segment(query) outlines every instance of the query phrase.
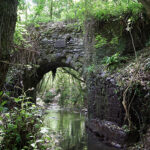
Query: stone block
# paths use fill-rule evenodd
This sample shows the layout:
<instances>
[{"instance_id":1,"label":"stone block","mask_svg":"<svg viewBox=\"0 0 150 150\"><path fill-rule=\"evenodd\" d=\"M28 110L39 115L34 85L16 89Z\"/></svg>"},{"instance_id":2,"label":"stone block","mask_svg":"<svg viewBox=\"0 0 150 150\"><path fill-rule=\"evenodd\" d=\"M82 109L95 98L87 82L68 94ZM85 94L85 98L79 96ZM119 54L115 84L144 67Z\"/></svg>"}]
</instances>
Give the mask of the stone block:
<instances>
[{"instance_id":1,"label":"stone block","mask_svg":"<svg viewBox=\"0 0 150 150\"><path fill-rule=\"evenodd\" d=\"M62 48L66 47L66 43L65 39L60 39L56 41L54 45L55 48Z\"/></svg>"},{"instance_id":2,"label":"stone block","mask_svg":"<svg viewBox=\"0 0 150 150\"><path fill-rule=\"evenodd\" d=\"M104 142L106 142L112 145L120 148L124 146L126 144L126 140L128 137L128 135L124 130L114 123L109 121L104 121L106 120L101 121L98 119L93 119L91 120L86 124L87 128L88 128L94 133L100 137L103 138Z\"/></svg>"}]
</instances>

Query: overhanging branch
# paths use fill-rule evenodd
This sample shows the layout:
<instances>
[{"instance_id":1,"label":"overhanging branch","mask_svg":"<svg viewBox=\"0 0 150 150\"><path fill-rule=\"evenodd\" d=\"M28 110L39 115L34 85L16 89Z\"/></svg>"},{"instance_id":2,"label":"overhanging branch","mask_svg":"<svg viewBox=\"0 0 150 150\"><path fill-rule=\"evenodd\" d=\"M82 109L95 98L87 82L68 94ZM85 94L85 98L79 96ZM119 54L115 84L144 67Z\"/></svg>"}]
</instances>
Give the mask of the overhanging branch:
<instances>
[{"instance_id":1,"label":"overhanging branch","mask_svg":"<svg viewBox=\"0 0 150 150\"><path fill-rule=\"evenodd\" d=\"M69 71L63 67L62 69L67 73L71 75L76 79L84 83L85 83L85 81L79 78L74 74Z\"/></svg>"}]
</instances>

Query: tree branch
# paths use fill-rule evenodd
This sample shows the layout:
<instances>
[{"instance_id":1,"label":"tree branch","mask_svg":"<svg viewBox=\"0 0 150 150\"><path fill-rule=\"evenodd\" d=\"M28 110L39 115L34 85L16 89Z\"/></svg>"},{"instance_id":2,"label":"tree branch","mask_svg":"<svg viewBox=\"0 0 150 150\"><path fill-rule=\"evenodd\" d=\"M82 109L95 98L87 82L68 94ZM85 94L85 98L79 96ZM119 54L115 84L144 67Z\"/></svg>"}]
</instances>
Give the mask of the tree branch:
<instances>
[{"instance_id":1,"label":"tree branch","mask_svg":"<svg viewBox=\"0 0 150 150\"><path fill-rule=\"evenodd\" d=\"M76 79L84 83L85 83L85 81L79 78L74 74L69 71L63 67L62 69L67 73L71 75Z\"/></svg>"}]
</instances>

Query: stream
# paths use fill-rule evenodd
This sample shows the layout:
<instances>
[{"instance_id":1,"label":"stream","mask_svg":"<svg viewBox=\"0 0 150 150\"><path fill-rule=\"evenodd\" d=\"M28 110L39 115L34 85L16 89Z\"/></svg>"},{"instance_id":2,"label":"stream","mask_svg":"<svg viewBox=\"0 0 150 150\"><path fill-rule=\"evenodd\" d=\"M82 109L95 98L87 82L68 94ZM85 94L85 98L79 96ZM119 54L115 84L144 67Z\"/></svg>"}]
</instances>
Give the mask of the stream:
<instances>
[{"instance_id":1,"label":"stream","mask_svg":"<svg viewBox=\"0 0 150 150\"><path fill-rule=\"evenodd\" d=\"M85 116L80 113L76 112L71 112L67 110L63 109L61 109L57 106L53 106L49 107L44 118L44 122L45 126L49 128L57 138L56 142L58 143L58 149L65 150L116 150L115 148L111 147L108 146L97 140L96 139L96 138L91 135L89 135L86 133L85 126L85 120L86 120ZM56 147L55 150L57 149Z\"/></svg>"}]
</instances>

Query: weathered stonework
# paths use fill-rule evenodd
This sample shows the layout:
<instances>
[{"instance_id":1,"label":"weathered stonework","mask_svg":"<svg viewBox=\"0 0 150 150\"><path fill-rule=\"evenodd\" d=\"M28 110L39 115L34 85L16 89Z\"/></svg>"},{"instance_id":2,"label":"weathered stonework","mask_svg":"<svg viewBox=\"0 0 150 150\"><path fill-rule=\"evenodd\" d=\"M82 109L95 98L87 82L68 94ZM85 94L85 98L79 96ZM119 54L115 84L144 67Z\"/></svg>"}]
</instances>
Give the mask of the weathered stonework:
<instances>
[{"instance_id":1,"label":"weathered stonework","mask_svg":"<svg viewBox=\"0 0 150 150\"><path fill-rule=\"evenodd\" d=\"M90 123L87 123L87 128L93 132L99 137L106 143L108 143L116 147L120 148L124 146L127 141L126 141L128 138L128 134L121 128L116 125L116 124L109 121L101 121L97 119L96 121L96 119L92 119L91 121L90 119Z\"/></svg>"},{"instance_id":2,"label":"weathered stonework","mask_svg":"<svg viewBox=\"0 0 150 150\"><path fill-rule=\"evenodd\" d=\"M83 37L83 33L81 30L77 29L76 28L77 25L70 24L66 24L62 22L57 22L59 23L55 23L41 24L40 27L31 27L28 29L32 38L32 36L37 39L36 42L37 51L38 55L37 55L36 59L38 66L38 67L33 70L29 69L26 70L24 74L24 83L25 89L32 88L32 87L36 88L37 85L43 77L45 73L51 71L54 73L56 73L57 68L62 67L68 67L74 69L82 74L83 70L83 64L84 62L83 58L85 53L84 50ZM31 93L28 95L31 95L35 97L35 90L33 91L28 91Z\"/></svg>"},{"instance_id":3,"label":"weathered stonework","mask_svg":"<svg viewBox=\"0 0 150 150\"><path fill-rule=\"evenodd\" d=\"M76 30L74 26L70 27L70 26L64 23L58 23L54 24L47 24L44 26L43 24L41 28L42 28L41 31L38 31L39 37L38 41L39 43L40 51L39 49L41 59L39 65L43 60L46 61L47 61L47 63L55 65L56 63L56 67L69 67L73 68L78 71L81 71L82 68L81 67L83 63L84 49L83 38L82 31L80 31Z\"/></svg>"},{"instance_id":4,"label":"weathered stonework","mask_svg":"<svg viewBox=\"0 0 150 150\"><path fill-rule=\"evenodd\" d=\"M98 118L101 120L106 120L111 121L121 126L123 124L124 116L124 110L122 104L122 96L123 92L120 89L120 87L117 87L115 80L108 77L102 77L102 76L97 74L96 76L90 77L88 83L90 83L89 88L89 96L88 94L89 102L89 119L92 118Z\"/></svg>"},{"instance_id":5,"label":"weathered stonework","mask_svg":"<svg viewBox=\"0 0 150 150\"><path fill-rule=\"evenodd\" d=\"M143 90L143 88L137 85L132 87L128 90L127 97L126 101L127 105L131 103L131 108L129 112L133 126L137 128L136 132L133 130L127 133L123 128L124 126L128 125L128 121L125 117L125 110L122 104L123 98L123 93L127 87L123 87L118 85L118 81L116 77L117 73L112 76L108 73L106 74L101 66L97 64L102 60L104 56L110 56L115 53L114 49L108 45L100 48L95 49L96 40L95 42L96 35L100 34L104 37L108 38L109 41L112 37L111 32L105 32L111 28L116 35L120 36L119 32L120 28L119 27L120 20L115 21L111 20L111 25L110 20L105 22L101 22L92 19L87 21L86 25L85 44L85 48L86 56L88 59L86 66L88 67L93 65L95 70L93 70L86 75L86 82L88 90L88 114L89 120L87 124L87 128L89 129L104 140L111 144L116 146L123 147L127 145L131 142L135 142L139 139L139 134L137 134L137 130L139 130L141 125L139 123L142 119L143 124L149 124L148 120L149 112L148 108L149 104L147 103L149 98L145 98L149 90ZM144 25L141 20L134 23L134 29L132 30L132 34L134 38L135 45L137 50L142 48L145 44L146 40L149 35L147 31L149 30L148 24ZM131 42L131 38L128 31L126 31L126 26L122 24L120 27L124 28L120 38L120 42L125 41L124 49L120 52L123 54L133 53L133 46ZM140 31L136 31L138 26L141 26L142 32L141 37L145 37L140 40ZM140 90L142 95L135 91ZM145 107L147 104L147 108Z\"/></svg>"}]
</instances>

